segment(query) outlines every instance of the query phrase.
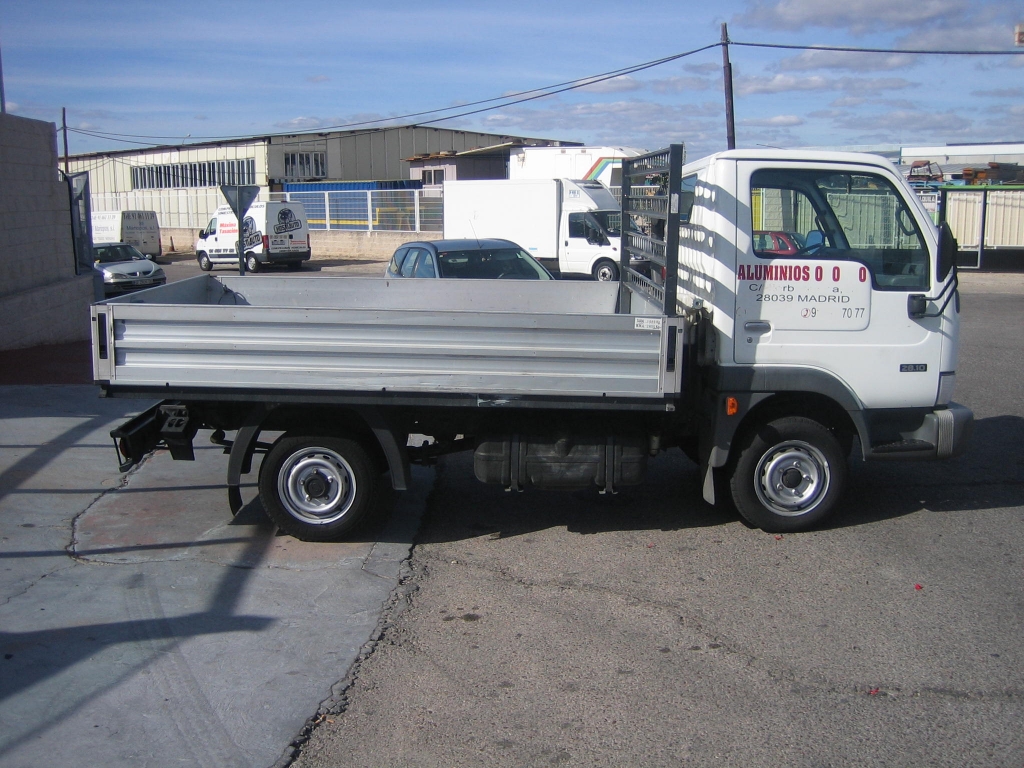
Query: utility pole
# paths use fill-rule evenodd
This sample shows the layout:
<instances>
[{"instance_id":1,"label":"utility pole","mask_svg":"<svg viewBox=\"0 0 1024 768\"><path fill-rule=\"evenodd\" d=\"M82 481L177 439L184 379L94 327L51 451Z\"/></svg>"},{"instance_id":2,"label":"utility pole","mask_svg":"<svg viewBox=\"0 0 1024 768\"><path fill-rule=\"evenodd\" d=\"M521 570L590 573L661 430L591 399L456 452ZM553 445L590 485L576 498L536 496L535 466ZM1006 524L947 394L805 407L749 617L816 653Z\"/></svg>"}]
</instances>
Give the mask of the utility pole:
<instances>
[{"instance_id":1,"label":"utility pole","mask_svg":"<svg viewBox=\"0 0 1024 768\"><path fill-rule=\"evenodd\" d=\"M0 114L6 114L6 105L4 87L2 65L2 54L0 54Z\"/></svg>"},{"instance_id":2,"label":"utility pole","mask_svg":"<svg viewBox=\"0 0 1024 768\"><path fill-rule=\"evenodd\" d=\"M729 40L726 23L721 23L721 36L723 59L723 70L725 101L727 140L727 149L735 149L734 103L732 69L729 57Z\"/></svg>"},{"instance_id":3,"label":"utility pole","mask_svg":"<svg viewBox=\"0 0 1024 768\"><path fill-rule=\"evenodd\" d=\"M62 108L62 124L63 136L64 158L64 173L67 175L69 171L68 152L68 135L66 119L66 108Z\"/></svg>"}]
</instances>

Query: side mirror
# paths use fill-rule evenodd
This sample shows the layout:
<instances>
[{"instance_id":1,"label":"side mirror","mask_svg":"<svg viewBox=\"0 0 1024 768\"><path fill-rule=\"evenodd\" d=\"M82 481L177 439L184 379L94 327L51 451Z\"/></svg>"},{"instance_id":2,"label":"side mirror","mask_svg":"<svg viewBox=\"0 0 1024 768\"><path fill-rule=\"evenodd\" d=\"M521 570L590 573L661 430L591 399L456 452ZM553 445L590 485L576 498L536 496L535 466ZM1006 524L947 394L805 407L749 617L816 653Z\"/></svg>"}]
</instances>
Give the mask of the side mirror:
<instances>
[{"instance_id":1,"label":"side mirror","mask_svg":"<svg viewBox=\"0 0 1024 768\"><path fill-rule=\"evenodd\" d=\"M956 263L956 258L958 251L958 244L947 221L943 221L939 228L938 267L938 282L944 282Z\"/></svg>"},{"instance_id":2,"label":"side mirror","mask_svg":"<svg viewBox=\"0 0 1024 768\"><path fill-rule=\"evenodd\" d=\"M907 306L908 316L911 318L920 318L925 316L927 311L927 297L922 294L912 294L908 296Z\"/></svg>"},{"instance_id":3,"label":"side mirror","mask_svg":"<svg viewBox=\"0 0 1024 768\"><path fill-rule=\"evenodd\" d=\"M198 238L201 239L206 239L208 232L204 229L199 231Z\"/></svg>"}]
</instances>

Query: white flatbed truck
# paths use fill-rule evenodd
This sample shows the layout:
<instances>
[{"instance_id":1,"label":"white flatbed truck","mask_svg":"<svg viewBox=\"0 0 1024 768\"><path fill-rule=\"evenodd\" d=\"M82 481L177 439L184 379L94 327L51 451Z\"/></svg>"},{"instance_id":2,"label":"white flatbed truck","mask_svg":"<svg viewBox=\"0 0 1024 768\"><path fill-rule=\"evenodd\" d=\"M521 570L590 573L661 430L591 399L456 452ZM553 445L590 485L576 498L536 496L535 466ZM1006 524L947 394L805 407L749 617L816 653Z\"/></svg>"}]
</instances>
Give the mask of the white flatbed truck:
<instances>
[{"instance_id":1,"label":"white flatbed truck","mask_svg":"<svg viewBox=\"0 0 1024 768\"><path fill-rule=\"evenodd\" d=\"M124 470L157 446L166 446L174 458L192 459L192 439L204 427L230 452L227 482L232 513L241 508L240 483L256 451L265 451L258 482L261 503L282 530L309 541L344 536L367 515L385 471L394 489L405 489L411 463L429 462L448 452L473 451L476 477L509 489L595 487L607 493L642 480L648 456L679 447L699 464L707 502L734 504L744 519L769 531L796 531L814 525L835 508L843 489L854 444L865 459L944 458L962 452L972 425L972 412L952 402L959 320L954 248L947 226L937 230L893 166L882 158L859 154L728 151L683 167L680 146L624 160L620 281L407 280L289 276L197 277L93 305L93 373L105 396L160 399L160 403L112 432ZM800 253L758 252L764 231L799 232ZM629 266L640 259L652 263L651 278ZM259 441L262 433L282 433L270 446ZM410 446L412 434L431 438Z\"/></svg>"}]
</instances>

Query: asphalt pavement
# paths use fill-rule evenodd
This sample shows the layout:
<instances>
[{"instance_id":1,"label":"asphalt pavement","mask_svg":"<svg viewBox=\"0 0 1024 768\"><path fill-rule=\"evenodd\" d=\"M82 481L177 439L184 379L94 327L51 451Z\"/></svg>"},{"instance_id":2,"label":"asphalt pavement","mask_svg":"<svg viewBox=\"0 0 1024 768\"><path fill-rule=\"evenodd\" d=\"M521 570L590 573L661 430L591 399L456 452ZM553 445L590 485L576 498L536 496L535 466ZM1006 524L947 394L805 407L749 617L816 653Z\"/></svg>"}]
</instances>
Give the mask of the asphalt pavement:
<instances>
[{"instance_id":1,"label":"asphalt pavement","mask_svg":"<svg viewBox=\"0 0 1024 768\"><path fill-rule=\"evenodd\" d=\"M371 654L353 668L345 698L315 728L294 766L656 766L1021 766L1024 762L1024 397L1024 275L963 274L963 332L957 399L973 408L978 422L968 455L940 463L855 464L846 500L832 522L820 530L783 536L763 533L701 503L696 467L679 454L663 454L650 467L646 484L611 497L585 492L509 494L473 481L471 461L462 455L443 459L397 604L405 609L384 614L385 631Z\"/></svg>"},{"instance_id":2,"label":"asphalt pavement","mask_svg":"<svg viewBox=\"0 0 1024 768\"><path fill-rule=\"evenodd\" d=\"M148 402L99 399L98 388L37 382L0 387L0 766L269 766L290 761L293 742L335 689L376 629L381 610L398 581L431 483L430 471L416 471L412 492L383 499L379 523L357 540L334 544L306 544L276 533L248 485L242 495L250 502L232 519L224 486L227 456L212 443L198 449L195 462L175 462L161 450L126 475L119 474L109 430ZM30 378L33 350L1 357L24 378Z\"/></svg>"},{"instance_id":3,"label":"asphalt pavement","mask_svg":"<svg viewBox=\"0 0 1024 768\"><path fill-rule=\"evenodd\" d=\"M856 464L847 500L833 522L821 530L786 536L767 535L701 503L696 468L676 452L653 460L647 484L610 497L584 491L511 493L475 482L467 456L447 457L434 473L418 471L414 491L385 499L379 524L357 542L303 544L274 531L245 485L246 508L232 520L223 484L227 456L211 444L200 448L195 463L175 462L160 451L126 476L117 471L108 430L147 402L98 399L81 343L0 355L0 766L91 765L203 766L854 765L1020 766L1024 761L1024 586L1020 543L1024 534L1024 339L1024 275L964 274L964 330L957 399L974 408L978 425L968 456L933 464ZM168 266L196 270L183 257Z\"/></svg>"}]
</instances>

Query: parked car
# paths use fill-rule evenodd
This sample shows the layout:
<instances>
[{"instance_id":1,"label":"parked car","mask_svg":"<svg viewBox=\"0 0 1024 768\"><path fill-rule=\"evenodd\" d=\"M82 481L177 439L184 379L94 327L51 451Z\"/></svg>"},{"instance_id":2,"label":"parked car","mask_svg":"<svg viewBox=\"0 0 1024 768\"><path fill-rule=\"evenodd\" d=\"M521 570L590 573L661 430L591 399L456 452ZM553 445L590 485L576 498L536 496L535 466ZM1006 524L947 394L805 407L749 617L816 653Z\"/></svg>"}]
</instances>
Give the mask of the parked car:
<instances>
[{"instance_id":1,"label":"parked car","mask_svg":"<svg viewBox=\"0 0 1024 768\"><path fill-rule=\"evenodd\" d=\"M385 277L493 279L553 280L547 269L515 243L502 239L449 239L443 240L405 243L397 249L385 272Z\"/></svg>"},{"instance_id":2,"label":"parked car","mask_svg":"<svg viewBox=\"0 0 1024 768\"><path fill-rule=\"evenodd\" d=\"M94 268L102 277L105 298L133 291L164 284L167 280L163 270L139 251L135 246L122 242L97 244L93 246Z\"/></svg>"},{"instance_id":3,"label":"parked car","mask_svg":"<svg viewBox=\"0 0 1024 768\"><path fill-rule=\"evenodd\" d=\"M805 246L804 237L798 233L781 231L753 231L754 251L758 253L765 253L783 256L798 254Z\"/></svg>"}]
</instances>

